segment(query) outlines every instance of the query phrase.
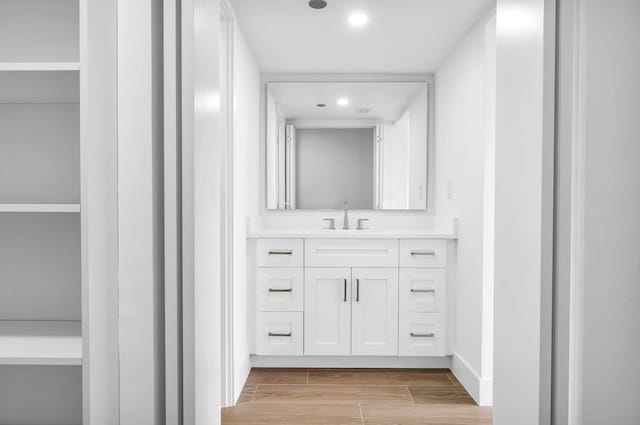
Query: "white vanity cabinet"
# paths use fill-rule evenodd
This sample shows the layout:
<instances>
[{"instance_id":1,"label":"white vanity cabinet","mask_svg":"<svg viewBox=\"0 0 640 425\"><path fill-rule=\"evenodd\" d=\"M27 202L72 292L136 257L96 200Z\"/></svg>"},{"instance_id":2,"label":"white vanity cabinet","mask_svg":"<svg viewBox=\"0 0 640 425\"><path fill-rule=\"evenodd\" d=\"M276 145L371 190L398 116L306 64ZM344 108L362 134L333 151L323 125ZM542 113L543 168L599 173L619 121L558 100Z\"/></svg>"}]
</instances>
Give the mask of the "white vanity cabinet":
<instances>
[{"instance_id":1,"label":"white vanity cabinet","mask_svg":"<svg viewBox=\"0 0 640 425\"><path fill-rule=\"evenodd\" d=\"M448 243L445 239L355 238L340 238L264 239L259 238L255 240L256 336L256 354L267 356L281 355L308 356L441 357L447 355L447 296L448 286L447 259Z\"/></svg>"}]
</instances>

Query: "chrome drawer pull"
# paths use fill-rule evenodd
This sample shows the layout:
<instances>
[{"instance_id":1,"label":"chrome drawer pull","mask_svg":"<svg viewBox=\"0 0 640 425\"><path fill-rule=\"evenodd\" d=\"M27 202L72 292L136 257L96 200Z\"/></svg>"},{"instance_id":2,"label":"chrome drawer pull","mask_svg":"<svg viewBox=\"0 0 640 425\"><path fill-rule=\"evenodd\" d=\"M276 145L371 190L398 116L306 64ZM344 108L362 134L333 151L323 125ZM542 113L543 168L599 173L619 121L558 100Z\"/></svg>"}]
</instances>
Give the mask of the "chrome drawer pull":
<instances>
[{"instance_id":1,"label":"chrome drawer pull","mask_svg":"<svg viewBox=\"0 0 640 425\"><path fill-rule=\"evenodd\" d=\"M292 335L292 333L291 332L287 333L275 333L269 332L268 335L270 337L291 337Z\"/></svg>"},{"instance_id":2,"label":"chrome drawer pull","mask_svg":"<svg viewBox=\"0 0 640 425\"><path fill-rule=\"evenodd\" d=\"M410 332L410 336L414 338L431 338L435 336L435 334L433 333L421 334L417 334L412 332L411 334Z\"/></svg>"},{"instance_id":3,"label":"chrome drawer pull","mask_svg":"<svg viewBox=\"0 0 640 425\"><path fill-rule=\"evenodd\" d=\"M290 250L269 250L268 253L268 255L292 255L294 251Z\"/></svg>"},{"instance_id":4,"label":"chrome drawer pull","mask_svg":"<svg viewBox=\"0 0 640 425\"><path fill-rule=\"evenodd\" d=\"M435 293L435 289L411 289L410 291L413 293Z\"/></svg>"},{"instance_id":5,"label":"chrome drawer pull","mask_svg":"<svg viewBox=\"0 0 640 425\"><path fill-rule=\"evenodd\" d=\"M286 289L277 289L269 288L269 292L281 293L285 293L292 292L292 288Z\"/></svg>"},{"instance_id":6,"label":"chrome drawer pull","mask_svg":"<svg viewBox=\"0 0 640 425\"><path fill-rule=\"evenodd\" d=\"M422 251L415 250L411 251L411 253L412 256L436 256L436 252L434 251Z\"/></svg>"}]
</instances>

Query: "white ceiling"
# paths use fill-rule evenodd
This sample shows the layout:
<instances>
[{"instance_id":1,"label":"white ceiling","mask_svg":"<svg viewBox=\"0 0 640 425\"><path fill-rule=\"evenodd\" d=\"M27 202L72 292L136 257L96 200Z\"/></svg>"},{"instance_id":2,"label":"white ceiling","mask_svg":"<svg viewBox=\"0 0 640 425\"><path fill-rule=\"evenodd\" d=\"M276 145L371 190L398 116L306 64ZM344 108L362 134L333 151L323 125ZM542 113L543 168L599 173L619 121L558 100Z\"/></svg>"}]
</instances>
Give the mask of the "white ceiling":
<instances>
[{"instance_id":1,"label":"white ceiling","mask_svg":"<svg viewBox=\"0 0 640 425\"><path fill-rule=\"evenodd\" d=\"M356 83L340 82L277 82L268 84L268 90L274 97L284 115L287 119L304 120L354 120L371 119L379 121L395 121L400 118L420 90L425 90L427 85L423 82L360 82ZM349 100L348 106L339 106L336 101L341 98L345 98ZM371 110L365 113L358 112L362 107ZM317 103L323 103L327 106L323 108L317 107Z\"/></svg>"},{"instance_id":2,"label":"white ceiling","mask_svg":"<svg viewBox=\"0 0 640 425\"><path fill-rule=\"evenodd\" d=\"M475 22L495 5L495 0L327 0L328 6L321 10L310 9L307 0L231 0L240 28L254 55L262 72L321 73L434 73L442 61L469 30ZM364 28L354 29L348 25L348 16L355 11L361 11L369 15L369 22Z\"/></svg>"}]
</instances>

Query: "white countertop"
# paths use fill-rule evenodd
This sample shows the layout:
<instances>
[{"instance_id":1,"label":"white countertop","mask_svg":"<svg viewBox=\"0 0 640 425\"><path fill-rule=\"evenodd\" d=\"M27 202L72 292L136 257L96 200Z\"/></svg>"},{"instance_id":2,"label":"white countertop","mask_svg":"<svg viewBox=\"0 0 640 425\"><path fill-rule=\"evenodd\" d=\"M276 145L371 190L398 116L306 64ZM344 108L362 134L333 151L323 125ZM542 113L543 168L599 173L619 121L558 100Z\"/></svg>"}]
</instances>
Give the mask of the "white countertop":
<instances>
[{"instance_id":1,"label":"white countertop","mask_svg":"<svg viewBox=\"0 0 640 425\"><path fill-rule=\"evenodd\" d=\"M401 216L379 215L359 216L350 218L353 229L349 230L341 230L342 218L336 218L337 230L331 230L321 227L328 224L322 218L335 218L328 214L316 215L305 214L300 216L283 214L257 217L249 221L247 237L250 239L267 238L307 238L342 239L457 239L457 219L427 216ZM368 218L367 229L361 230L355 230L357 223L357 218Z\"/></svg>"}]
</instances>

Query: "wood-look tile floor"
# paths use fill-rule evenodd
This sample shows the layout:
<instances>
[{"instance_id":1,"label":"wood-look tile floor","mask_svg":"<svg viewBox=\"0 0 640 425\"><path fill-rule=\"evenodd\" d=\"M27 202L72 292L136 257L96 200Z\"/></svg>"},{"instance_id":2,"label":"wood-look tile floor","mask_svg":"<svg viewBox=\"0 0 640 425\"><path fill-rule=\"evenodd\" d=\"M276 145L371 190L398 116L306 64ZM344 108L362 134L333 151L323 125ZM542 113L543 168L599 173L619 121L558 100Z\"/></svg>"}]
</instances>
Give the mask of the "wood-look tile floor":
<instances>
[{"instance_id":1,"label":"wood-look tile floor","mask_svg":"<svg viewBox=\"0 0 640 425\"><path fill-rule=\"evenodd\" d=\"M253 369L248 379L236 406L222 409L222 425L490 425L492 421L491 409L478 407L449 370L403 369Z\"/></svg>"}]
</instances>

